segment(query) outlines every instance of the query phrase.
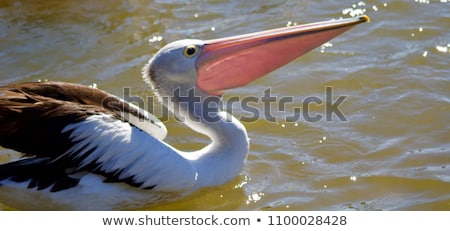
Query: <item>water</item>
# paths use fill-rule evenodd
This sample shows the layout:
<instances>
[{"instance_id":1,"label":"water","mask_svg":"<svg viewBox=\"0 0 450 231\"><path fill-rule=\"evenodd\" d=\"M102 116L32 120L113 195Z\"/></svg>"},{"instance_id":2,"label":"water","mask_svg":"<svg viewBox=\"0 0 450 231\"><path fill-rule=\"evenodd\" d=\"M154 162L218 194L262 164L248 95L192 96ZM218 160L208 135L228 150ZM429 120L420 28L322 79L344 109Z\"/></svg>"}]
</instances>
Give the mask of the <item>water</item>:
<instances>
[{"instance_id":1,"label":"water","mask_svg":"<svg viewBox=\"0 0 450 231\"><path fill-rule=\"evenodd\" d=\"M301 101L310 96L325 98L325 86L333 86L333 97L347 96L340 108L348 121L342 122L335 115L332 121L307 122L303 119L285 122L284 117L293 113L289 110L272 112L279 122L273 123L262 119L244 123L251 139L251 152L241 176L226 185L205 189L177 202L145 209L166 210L450 210L450 67L450 4L447 0L433 1L285 1L272 0L255 3L241 1L191 1L163 0L150 2L142 0L116 1L5 1L0 2L0 83L49 80L91 84L117 95L123 95L123 87L131 88L131 94L144 97L152 94L140 78L140 69L152 54L168 42L183 38L209 39L298 24L352 16L364 13L371 17L372 23L360 25L296 61L245 87L229 91L224 98L235 96L261 96L267 87L271 87L271 94L277 97L292 96L295 102L289 107L301 107ZM181 149L190 150L200 148L208 142L203 136L196 134L171 119L167 124L169 131L168 142ZM16 153L0 148L0 162L18 157ZM311 114L323 112L324 105L317 105L310 110ZM237 105L233 110L235 116L246 115ZM0 205L0 209L15 209L5 206Z\"/></svg>"}]
</instances>

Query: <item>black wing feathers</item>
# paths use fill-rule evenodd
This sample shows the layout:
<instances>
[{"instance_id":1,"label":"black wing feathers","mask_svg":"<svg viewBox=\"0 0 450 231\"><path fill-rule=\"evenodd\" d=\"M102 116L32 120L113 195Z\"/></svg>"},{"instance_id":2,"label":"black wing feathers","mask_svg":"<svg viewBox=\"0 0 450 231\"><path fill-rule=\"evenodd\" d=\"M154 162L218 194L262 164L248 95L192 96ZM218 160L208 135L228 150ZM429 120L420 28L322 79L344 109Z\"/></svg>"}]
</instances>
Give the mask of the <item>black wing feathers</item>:
<instances>
[{"instance_id":1,"label":"black wing feathers","mask_svg":"<svg viewBox=\"0 0 450 231\"><path fill-rule=\"evenodd\" d=\"M58 162L52 162L50 158L47 157L43 158L32 158L22 159L17 161L4 164L0 166L0 180L9 179L16 182L25 182L31 180L28 184L28 188L36 188L39 190L45 189L51 187L49 191L54 192L70 188L78 184L79 180L68 176L63 166L58 166Z\"/></svg>"}]
</instances>

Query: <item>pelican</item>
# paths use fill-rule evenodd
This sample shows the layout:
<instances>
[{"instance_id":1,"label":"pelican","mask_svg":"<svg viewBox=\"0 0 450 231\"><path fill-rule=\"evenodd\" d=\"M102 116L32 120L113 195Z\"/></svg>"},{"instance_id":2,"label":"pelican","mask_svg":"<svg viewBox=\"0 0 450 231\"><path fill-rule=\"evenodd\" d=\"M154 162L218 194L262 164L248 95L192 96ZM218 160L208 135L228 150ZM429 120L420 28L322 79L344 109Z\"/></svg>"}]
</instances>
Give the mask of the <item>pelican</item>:
<instances>
[{"instance_id":1,"label":"pelican","mask_svg":"<svg viewBox=\"0 0 450 231\"><path fill-rule=\"evenodd\" d=\"M178 150L164 141L167 131L163 123L150 113L101 90L73 83L51 82L19 83L0 86L0 146L23 153L23 157L0 165L0 203L21 209L111 210L132 209L169 201L185 196L201 188L221 185L234 179L240 174L249 151L249 141L245 127L233 116L219 109L220 99L226 90L246 85L252 81L286 64L356 25L370 20L366 15L355 18L341 19L276 29L217 39L205 40L186 39L169 43L157 52L142 69L144 80L159 98L171 98L160 102L194 131L206 135L212 141L200 150L189 152Z\"/></svg>"}]
</instances>

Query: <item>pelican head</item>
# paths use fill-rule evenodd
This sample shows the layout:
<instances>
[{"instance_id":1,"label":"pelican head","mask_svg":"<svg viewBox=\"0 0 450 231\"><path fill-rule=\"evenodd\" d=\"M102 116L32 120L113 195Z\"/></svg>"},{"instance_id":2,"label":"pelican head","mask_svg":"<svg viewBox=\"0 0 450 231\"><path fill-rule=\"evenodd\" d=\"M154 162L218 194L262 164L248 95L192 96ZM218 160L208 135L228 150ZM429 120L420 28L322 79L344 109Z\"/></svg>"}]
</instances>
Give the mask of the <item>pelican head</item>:
<instances>
[{"instance_id":1,"label":"pelican head","mask_svg":"<svg viewBox=\"0 0 450 231\"><path fill-rule=\"evenodd\" d=\"M170 43L157 52L144 68L144 78L158 94L171 96L173 90L178 89L182 91L189 89L195 89L197 94L219 96L229 89L242 86L284 65L360 23L370 20L368 16L361 16L356 18L326 21L264 31L218 39L204 40L185 39Z\"/></svg>"},{"instance_id":2,"label":"pelican head","mask_svg":"<svg viewBox=\"0 0 450 231\"><path fill-rule=\"evenodd\" d=\"M170 102L162 102L166 107L174 113L174 107L180 107L180 95L186 98L187 105L181 105L182 112L175 112L175 116L180 113L184 116L195 114L196 116L204 114L204 106L192 102L203 102L206 97L218 102L221 96L226 90L246 85L256 79L288 63L351 28L356 25L370 20L368 16L359 16L361 17L320 22L269 30L253 33L217 39L205 40L186 39L169 43L153 56L143 70L143 77L158 97L170 97Z\"/></svg>"},{"instance_id":3,"label":"pelican head","mask_svg":"<svg viewBox=\"0 0 450 231\"><path fill-rule=\"evenodd\" d=\"M190 89L199 89L196 83L197 75L197 62L203 47L205 46L204 41L191 39L186 39L173 42L168 44L158 51L144 68L144 78L150 85L154 91L156 93L161 96L173 96L173 90L179 89L184 92ZM202 91L196 91L199 93Z\"/></svg>"}]
</instances>

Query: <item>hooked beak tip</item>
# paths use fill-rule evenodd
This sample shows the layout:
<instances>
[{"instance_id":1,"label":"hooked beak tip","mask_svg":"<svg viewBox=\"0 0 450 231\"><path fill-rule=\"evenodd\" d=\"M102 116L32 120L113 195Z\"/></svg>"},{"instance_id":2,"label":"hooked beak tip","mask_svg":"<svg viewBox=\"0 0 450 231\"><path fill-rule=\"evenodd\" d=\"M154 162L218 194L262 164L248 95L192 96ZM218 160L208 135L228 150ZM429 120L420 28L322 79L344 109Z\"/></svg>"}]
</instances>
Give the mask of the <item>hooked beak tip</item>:
<instances>
[{"instance_id":1,"label":"hooked beak tip","mask_svg":"<svg viewBox=\"0 0 450 231\"><path fill-rule=\"evenodd\" d=\"M365 22L366 22L370 23L371 21L370 17L366 15L363 15L359 17L359 19Z\"/></svg>"}]
</instances>

